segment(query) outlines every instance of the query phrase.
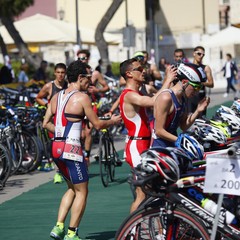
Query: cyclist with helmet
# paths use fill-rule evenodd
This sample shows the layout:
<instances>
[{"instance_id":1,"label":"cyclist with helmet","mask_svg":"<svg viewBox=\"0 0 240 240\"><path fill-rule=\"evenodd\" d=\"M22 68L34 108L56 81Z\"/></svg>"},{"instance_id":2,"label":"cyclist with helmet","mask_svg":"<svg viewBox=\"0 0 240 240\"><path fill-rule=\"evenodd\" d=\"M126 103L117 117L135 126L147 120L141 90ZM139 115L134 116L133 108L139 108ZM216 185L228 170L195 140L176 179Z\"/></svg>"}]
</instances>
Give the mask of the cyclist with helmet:
<instances>
[{"instance_id":1,"label":"cyclist with helmet","mask_svg":"<svg viewBox=\"0 0 240 240\"><path fill-rule=\"evenodd\" d=\"M193 97L198 93L202 86L202 84L205 80L206 76L202 67L194 64L187 63L183 63L178 66L177 74L177 78L173 81L174 85L168 89L164 89L157 97L154 103L154 127L152 147L156 147L160 146L161 147L178 146L182 139L180 140L177 135L177 128L180 127L184 131L188 129L194 122L195 120L207 107L209 105L210 99L206 97L199 102L197 108L194 113L188 114L186 106L186 99ZM193 141L195 146L199 145ZM190 137L188 140L191 141Z\"/></svg>"}]
</instances>

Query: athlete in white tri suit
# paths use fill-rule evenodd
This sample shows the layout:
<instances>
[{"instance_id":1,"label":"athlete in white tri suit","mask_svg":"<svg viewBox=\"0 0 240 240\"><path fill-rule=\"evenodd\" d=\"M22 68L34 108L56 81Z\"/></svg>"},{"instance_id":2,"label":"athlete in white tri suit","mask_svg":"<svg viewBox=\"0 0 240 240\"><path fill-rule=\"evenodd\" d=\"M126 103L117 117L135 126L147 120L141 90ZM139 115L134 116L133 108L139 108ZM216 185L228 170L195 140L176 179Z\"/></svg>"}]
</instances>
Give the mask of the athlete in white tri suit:
<instances>
[{"instance_id":1,"label":"athlete in white tri suit","mask_svg":"<svg viewBox=\"0 0 240 240\"><path fill-rule=\"evenodd\" d=\"M86 93L91 81L90 66L78 60L71 63L67 69L67 76L69 84L68 88L54 95L47 109L43 122L43 127L55 134L52 147L53 160L59 168L66 181L68 187L62 198L59 208L57 223L50 232L50 236L55 239L73 239L80 240L77 230L84 212L86 206L88 193L88 180L87 165L83 155L82 148L80 141L82 126L82 121L85 115L97 130L108 127L113 124L118 124L122 121L120 116L113 115L110 120L100 120L92 108L91 100ZM71 210L71 213L68 230L69 231L65 232L65 221L69 212ZM54 115L54 123L52 123L52 118Z\"/></svg>"},{"instance_id":2,"label":"athlete in white tri suit","mask_svg":"<svg viewBox=\"0 0 240 240\"><path fill-rule=\"evenodd\" d=\"M87 167L85 163L81 144L80 140L82 128L82 122L83 116L65 113L65 107L69 99L74 94L79 91L73 91L68 93L64 96L65 91L64 90L59 93L57 101L56 112L54 118L55 131L54 136L54 141L52 147L52 152L54 161L65 178L75 184L83 182L88 181ZM65 117L80 119L75 122L70 121Z\"/></svg>"}]
</instances>

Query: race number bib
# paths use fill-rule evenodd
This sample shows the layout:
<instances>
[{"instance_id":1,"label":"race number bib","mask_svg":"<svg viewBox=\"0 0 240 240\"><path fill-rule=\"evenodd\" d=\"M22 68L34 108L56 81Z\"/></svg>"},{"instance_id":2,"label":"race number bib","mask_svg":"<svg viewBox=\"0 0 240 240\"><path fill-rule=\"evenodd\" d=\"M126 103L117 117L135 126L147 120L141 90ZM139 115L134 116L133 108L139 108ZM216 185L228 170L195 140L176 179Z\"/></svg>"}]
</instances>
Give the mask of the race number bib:
<instances>
[{"instance_id":1,"label":"race number bib","mask_svg":"<svg viewBox=\"0 0 240 240\"><path fill-rule=\"evenodd\" d=\"M83 155L81 147L80 141L75 139L67 139L65 144L64 151L62 157L65 159L76 161L82 162L83 160Z\"/></svg>"}]
</instances>

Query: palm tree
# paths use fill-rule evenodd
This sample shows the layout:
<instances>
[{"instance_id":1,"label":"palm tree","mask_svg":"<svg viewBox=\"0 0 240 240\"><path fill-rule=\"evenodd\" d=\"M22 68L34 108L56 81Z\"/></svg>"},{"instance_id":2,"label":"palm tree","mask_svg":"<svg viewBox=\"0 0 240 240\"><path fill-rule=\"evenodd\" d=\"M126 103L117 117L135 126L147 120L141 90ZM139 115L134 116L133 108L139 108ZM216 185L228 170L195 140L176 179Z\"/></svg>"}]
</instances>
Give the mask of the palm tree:
<instances>
[{"instance_id":1,"label":"palm tree","mask_svg":"<svg viewBox=\"0 0 240 240\"><path fill-rule=\"evenodd\" d=\"M117 10L120 6L124 0L113 0L112 3L108 9L99 23L96 29L95 36L95 41L97 46L100 53L101 58L103 62L103 71L104 73L106 69L106 67L109 63L108 45L105 39L104 40L104 35L103 35L106 28L109 23Z\"/></svg>"},{"instance_id":2,"label":"palm tree","mask_svg":"<svg viewBox=\"0 0 240 240\"><path fill-rule=\"evenodd\" d=\"M34 0L0 0L0 19L2 23L6 28L13 40L14 40L15 44L19 50L20 54L25 57L28 62L36 68L38 68L40 64L41 60L39 56L33 56L31 52L28 49L27 45L23 40L20 34L17 30L14 25L14 17L19 16L23 11L24 13L25 9L34 4ZM4 40L1 35L0 38L0 45L3 55L7 55L7 50L4 41Z\"/></svg>"}]
</instances>

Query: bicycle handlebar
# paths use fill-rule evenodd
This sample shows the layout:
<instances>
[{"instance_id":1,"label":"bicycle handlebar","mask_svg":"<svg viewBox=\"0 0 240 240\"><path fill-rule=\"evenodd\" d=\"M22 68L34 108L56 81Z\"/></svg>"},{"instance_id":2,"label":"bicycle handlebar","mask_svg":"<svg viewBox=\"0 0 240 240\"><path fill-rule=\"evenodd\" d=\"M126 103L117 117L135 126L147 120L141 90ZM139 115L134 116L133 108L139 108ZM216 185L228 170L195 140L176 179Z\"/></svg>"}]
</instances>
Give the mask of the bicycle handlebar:
<instances>
[{"instance_id":1,"label":"bicycle handlebar","mask_svg":"<svg viewBox=\"0 0 240 240\"><path fill-rule=\"evenodd\" d=\"M236 142L238 143L235 143L228 149L227 154L232 157L235 156L236 156L236 154L238 150L240 147L240 142Z\"/></svg>"}]
</instances>

